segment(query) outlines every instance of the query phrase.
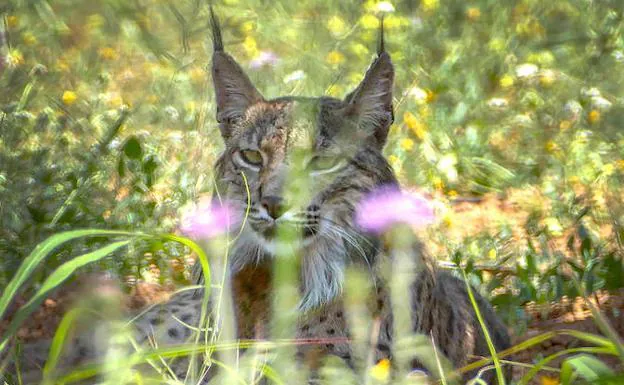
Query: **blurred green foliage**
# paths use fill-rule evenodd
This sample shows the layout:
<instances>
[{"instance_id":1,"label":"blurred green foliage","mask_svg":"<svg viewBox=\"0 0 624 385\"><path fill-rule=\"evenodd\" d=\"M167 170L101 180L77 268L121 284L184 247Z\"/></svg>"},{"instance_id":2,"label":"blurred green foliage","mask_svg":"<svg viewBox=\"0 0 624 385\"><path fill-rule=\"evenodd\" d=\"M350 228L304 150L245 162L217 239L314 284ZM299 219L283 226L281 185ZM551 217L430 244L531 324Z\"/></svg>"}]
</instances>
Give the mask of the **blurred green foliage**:
<instances>
[{"instance_id":1,"label":"blurred green foliage","mask_svg":"<svg viewBox=\"0 0 624 385\"><path fill-rule=\"evenodd\" d=\"M374 55L379 13L385 10L386 43L396 68L395 121L385 153L405 185L423 187L448 205L461 198L520 191L537 192L538 200L527 199L523 241L511 236L511 229L502 225L497 233L453 243L439 234L433 237L448 247L440 256L467 265L483 261L519 267L514 301L551 300L568 293L560 285L565 276L559 267L562 257L576 264L584 280L588 269L596 273L591 289L620 287L622 226L621 184L624 174L623 94L624 84L624 4L618 0L508 1L412 0L377 3L369 0L364 2L227 0L215 4L225 36L226 49L241 63L266 98L292 94L345 96L359 81ZM209 63L208 2L147 0L68 1L11 0L0 6L0 249L1 261L0 287L32 247L52 233L78 228L173 230L180 207L211 189L212 165L222 145L215 123L212 91L206 69ZM171 273L167 260L184 261L185 250L168 243L141 243L124 256L102 263L120 274L142 274L152 263ZM510 282L486 279L476 270L470 276L490 282L490 288ZM555 248L553 241L568 236L569 248ZM57 259L65 257L83 244L61 251ZM491 249L496 250L494 262L486 258Z\"/></svg>"}]
</instances>

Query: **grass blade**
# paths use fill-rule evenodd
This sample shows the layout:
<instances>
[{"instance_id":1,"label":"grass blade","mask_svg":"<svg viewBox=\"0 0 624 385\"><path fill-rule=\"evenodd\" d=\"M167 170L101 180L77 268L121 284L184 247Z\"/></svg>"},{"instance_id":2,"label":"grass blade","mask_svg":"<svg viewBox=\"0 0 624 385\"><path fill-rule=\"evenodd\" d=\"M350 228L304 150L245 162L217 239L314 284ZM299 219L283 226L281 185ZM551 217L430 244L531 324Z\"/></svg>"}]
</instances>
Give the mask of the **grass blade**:
<instances>
[{"instance_id":1,"label":"grass blade","mask_svg":"<svg viewBox=\"0 0 624 385\"><path fill-rule=\"evenodd\" d=\"M499 385L505 385L505 380L500 361L495 348L491 339L490 335L475 298L473 294L472 289L469 283L464 269L461 269L468 294L476 315L483 332L494 365L496 369L497 379Z\"/></svg>"},{"instance_id":2,"label":"grass blade","mask_svg":"<svg viewBox=\"0 0 624 385\"><path fill-rule=\"evenodd\" d=\"M560 376L562 385L571 385L575 374L579 375L591 383L595 383L601 379L614 377L614 372L601 361L597 358L586 354L580 354L563 362Z\"/></svg>"}]
</instances>

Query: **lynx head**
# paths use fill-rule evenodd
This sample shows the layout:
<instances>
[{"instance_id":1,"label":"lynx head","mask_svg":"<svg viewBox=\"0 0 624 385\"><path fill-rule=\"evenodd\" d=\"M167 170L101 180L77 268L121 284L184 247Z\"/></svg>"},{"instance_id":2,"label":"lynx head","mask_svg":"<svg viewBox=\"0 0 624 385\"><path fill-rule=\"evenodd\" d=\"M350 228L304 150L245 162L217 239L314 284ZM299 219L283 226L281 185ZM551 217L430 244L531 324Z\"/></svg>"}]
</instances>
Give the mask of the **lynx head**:
<instances>
[{"instance_id":1,"label":"lynx head","mask_svg":"<svg viewBox=\"0 0 624 385\"><path fill-rule=\"evenodd\" d=\"M214 49L212 61L212 73L217 107L216 116L225 145L225 150L217 161L215 169L219 192L246 218L241 234L230 255L232 272L284 253L296 253L300 259L302 296L300 307L306 310L330 301L341 292L346 265L361 264L369 268L374 262L378 241L358 228L353 222L355 207L364 195L381 185L396 184L395 177L382 152L393 117L392 105L393 67L390 57L383 47L383 27L377 55L360 84L342 100L329 97L281 97L270 99L263 97L233 58L225 52L218 23L213 13L212 18ZM291 229L296 236L283 240L276 229Z\"/></svg>"}]
</instances>

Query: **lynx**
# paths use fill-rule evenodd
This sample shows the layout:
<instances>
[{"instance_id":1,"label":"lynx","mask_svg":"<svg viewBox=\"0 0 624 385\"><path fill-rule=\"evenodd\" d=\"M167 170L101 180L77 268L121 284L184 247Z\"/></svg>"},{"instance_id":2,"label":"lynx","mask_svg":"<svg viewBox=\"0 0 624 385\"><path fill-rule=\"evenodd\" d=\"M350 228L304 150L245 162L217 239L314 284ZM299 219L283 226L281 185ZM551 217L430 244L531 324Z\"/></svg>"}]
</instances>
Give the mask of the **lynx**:
<instances>
[{"instance_id":1,"label":"lynx","mask_svg":"<svg viewBox=\"0 0 624 385\"><path fill-rule=\"evenodd\" d=\"M353 222L357 204L364 196L382 186L399 186L393 171L382 152L393 118L393 64L384 47L382 22L377 55L358 86L343 99L328 97L291 97L265 98L254 86L239 64L225 51L218 21L211 11L213 42L212 73L216 102L216 117L225 148L214 167L220 198L227 200L246 222L230 252L228 272L231 282L237 339L266 339L271 320L273 265L286 246L297 255L300 274L300 303L296 338L330 341L320 345L300 345L297 356L304 364L316 365L310 357L338 356L350 365L354 355L348 340L351 336L342 300L347 269L358 266L372 273L376 286L373 311L381 320L377 339L370 342L378 358L392 358L393 317L386 288L387 280L376 269L389 255L380 237L363 230ZM411 331L428 336L456 368L469 362L471 356L490 356L482 330L469 299L465 283L446 272L438 271L420 242L414 240L413 253L422 265L409 288L412 318ZM152 339L158 340L159 346L187 341L192 331L183 325L197 325L202 298L191 291L178 296L165 305L150 310L135 321L137 343L143 344ZM509 338L505 328L485 299L474 294L496 349L500 351L509 347ZM65 367L95 359L102 354L89 338L78 336L60 364ZM25 348L25 358L41 366L46 348L45 344ZM278 236L280 227L289 228L298 236L291 246ZM184 379L188 362L183 360L172 366L175 375ZM412 369L422 369L418 360L413 360Z\"/></svg>"}]
</instances>

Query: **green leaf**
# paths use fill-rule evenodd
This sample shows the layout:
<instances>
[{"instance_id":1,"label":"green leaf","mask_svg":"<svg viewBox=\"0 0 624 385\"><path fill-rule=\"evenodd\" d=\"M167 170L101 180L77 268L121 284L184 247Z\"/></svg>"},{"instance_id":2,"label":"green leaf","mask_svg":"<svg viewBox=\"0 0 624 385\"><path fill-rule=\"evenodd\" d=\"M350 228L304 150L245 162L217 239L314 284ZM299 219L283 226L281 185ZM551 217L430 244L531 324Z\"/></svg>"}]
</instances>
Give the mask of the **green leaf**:
<instances>
[{"instance_id":1,"label":"green leaf","mask_svg":"<svg viewBox=\"0 0 624 385\"><path fill-rule=\"evenodd\" d=\"M143 155L141 144L136 136L132 136L127 139L124 145L123 150L126 156L131 159L140 159Z\"/></svg>"},{"instance_id":2,"label":"green leaf","mask_svg":"<svg viewBox=\"0 0 624 385\"><path fill-rule=\"evenodd\" d=\"M613 377L614 372L596 357L585 354L579 354L563 362L560 376L562 385L571 385L576 374L589 381L589 383L594 383L601 379Z\"/></svg>"}]
</instances>

